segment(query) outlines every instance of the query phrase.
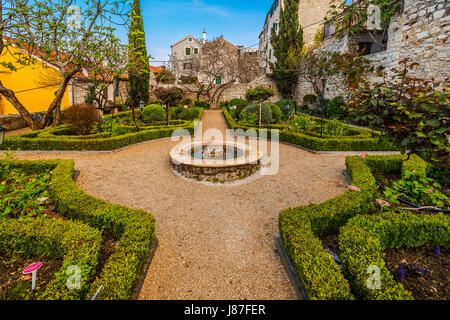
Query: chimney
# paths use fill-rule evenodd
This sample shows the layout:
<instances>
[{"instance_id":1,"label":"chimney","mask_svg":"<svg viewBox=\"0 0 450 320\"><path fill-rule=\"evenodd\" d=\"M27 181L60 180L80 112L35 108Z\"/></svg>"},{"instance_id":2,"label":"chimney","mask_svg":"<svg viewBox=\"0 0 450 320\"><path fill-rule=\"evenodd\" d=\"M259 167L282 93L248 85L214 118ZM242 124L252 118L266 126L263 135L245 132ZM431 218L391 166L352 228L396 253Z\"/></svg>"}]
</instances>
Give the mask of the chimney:
<instances>
[{"instance_id":1,"label":"chimney","mask_svg":"<svg viewBox=\"0 0 450 320\"><path fill-rule=\"evenodd\" d=\"M204 28L203 35L203 44L205 45L206 44L207 36L206 30Z\"/></svg>"}]
</instances>

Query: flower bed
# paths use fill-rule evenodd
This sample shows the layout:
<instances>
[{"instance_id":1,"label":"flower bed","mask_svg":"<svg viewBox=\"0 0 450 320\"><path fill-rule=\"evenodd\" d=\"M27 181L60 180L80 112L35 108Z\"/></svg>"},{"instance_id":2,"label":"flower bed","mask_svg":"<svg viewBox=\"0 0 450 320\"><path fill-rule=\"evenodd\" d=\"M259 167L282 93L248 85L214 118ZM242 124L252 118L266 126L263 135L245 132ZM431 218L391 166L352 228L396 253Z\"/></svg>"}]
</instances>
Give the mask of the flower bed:
<instances>
[{"instance_id":1,"label":"flower bed","mask_svg":"<svg viewBox=\"0 0 450 320\"><path fill-rule=\"evenodd\" d=\"M77 150L108 151L118 149L130 145L155 139L170 137L175 130L184 129L193 134L195 129L195 122L177 121L172 125L168 126L162 124L144 127L138 132L133 131L134 127L120 125L124 133L113 137L108 133L99 133L86 136L75 136L69 135L68 127L64 126L11 136L6 138L4 142L0 147L3 150ZM200 120L203 114L202 108L200 114L196 120Z\"/></svg>"},{"instance_id":2,"label":"flower bed","mask_svg":"<svg viewBox=\"0 0 450 320\"><path fill-rule=\"evenodd\" d=\"M2 160L0 165L8 165L10 169L18 169L28 174L33 174L52 171L50 186L50 196L56 205L59 214L72 220L83 222L91 228L111 234L117 241L117 245L105 263L101 271L91 283L75 296L71 293L54 293L45 295L45 299L68 299L92 297L101 285L102 289L98 295L98 299L113 300L130 298L131 292L140 274L143 263L155 238L155 221L153 215L143 211L130 209L122 206L110 204L106 202L92 197L83 192L72 179L73 175L74 163L70 160L28 161ZM95 256L92 252L81 257L97 261L97 250ZM33 247L29 246L27 253L39 256L43 251L33 251ZM14 224L8 228L14 234ZM12 223L7 218L5 223ZM5 238L0 235L0 242ZM84 239L81 235L79 239Z\"/></svg>"},{"instance_id":3,"label":"flower bed","mask_svg":"<svg viewBox=\"0 0 450 320\"><path fill-rule=\"evenodd\" d=\"M448 249L450 242L450 218L442 214L436 215L423 215L408 213L399 213L387 212L379 215L365 216L360 216L350 220L346 226L342 228L339 238L342 258L345 274L358 298L374 300L410 300L414 297L404 288L402 284L396 281L391 273L386 267L383 250L390 248L405 248L420 247L426 245L439 245ZM366 282L369 277L367 271L370 266L376 266L380 268L381 286L377 289L369 289ZM447 281L446 277L441 281Z\"/></svg>"},{"instance_id":4,"label":"flower bed","mask_svg":"<svg viewBox=\"0 0 450 320\"><path fill-rule=\"evenodd\" d=\"M279 229L282 242L294 266L298 277L304 286L309 299L322 299L326 300L345 299L353 299L356 293L357 298L372 298L376 296L361 295L348 273L343 274L333 258L325 248L326 244L321 241L328 238L337 238L340 229L352 218L372 214L376 217L378 216L376 201L378 193L378 187L371 170L396 170L405 171L414 167L420 173L425 174L429 167L427 163L413 155L408 161L406 156L368 156L364 158L356 156L346 158L347 171L352 179L352 188L342 195L320 204L312 204L281 211L279 217ZM416 224L412 223L405 231L405 235L413 234ZM339 245L340 252L345 252L345 246L352 241L351 234L345 244ZM411 298L406 294L397 292L391 297L404 298ZM358 269L361 276L363 272L367 279L367 269ZM448 228L449 220L446 216L443 220ZM403 232L399 228L400 234L395 235L395 239L402 236ZM436 234L435 230L430 230L430 237ZM440 244L444 247L447 239ZM447 229L445 237L450 236ZM355 237L361 236L355 233ZM358 239L364 239L363 235ZM418 246L424 243L417 243ZM407 217L416 215L411 214ZM354 250L358 249L357 245ZM362 260L364 256L360 256Z\"/></svg>"},{"instance_id":5,"label":"flower bed","mask_svg":"<svg viewBox=\"0 0 450 320\"><path fill-rule=\"evenodd\" d=\"M260 129L268 129L268 138L270 138L271 130L276 129L280 130L279 135L280 141L298 145L316 151L394 151L398 149L389 142L384 140L378 132L350 127L345 125L346 130L351 134L344 136L335 136L325 135L321 137L316 133L299 133L286 130L286 126L280 125L248 126L236 123L236 122L225 107L222 109L226 120L229 126L232 130L236 130L240 129L244 131L254 129L258 135ZM331 121L325 119L324 122Z\"/></svg>"},{"instance_id":6,"label":"flower bed","mask_svg":"<svg viewBox=\"0 0 450 320\"><path fill-rule=\"evenodd\" d=\"M37 299L54 300L63 300L82 299L86 294L93 279L98 261L98 257L102 240L101 232L82 223L44 218L25 218L23 219L5 219L0 222L0 254L13 255L28 258L28 257L62 259L62 267L54 274L53 279L42 292L37 293ZM80 290L69 290L66 284L70 276L66 272L71 265L81 269Z\"/></svg>"}]
</instances>

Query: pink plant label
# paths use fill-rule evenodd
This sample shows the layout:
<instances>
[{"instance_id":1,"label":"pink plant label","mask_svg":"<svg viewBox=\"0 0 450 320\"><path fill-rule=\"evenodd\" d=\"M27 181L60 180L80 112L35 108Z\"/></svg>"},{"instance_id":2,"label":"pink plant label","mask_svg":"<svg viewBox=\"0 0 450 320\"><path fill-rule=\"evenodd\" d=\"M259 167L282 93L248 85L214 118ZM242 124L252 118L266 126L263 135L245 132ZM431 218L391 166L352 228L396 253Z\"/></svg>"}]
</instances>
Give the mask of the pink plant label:
<instances>
[{"instance_id":1,"label":"pink plant label","mask_svg":"<svg viewBox=\"0 0 450 320\"><path fill-rule=\"evenodd\" d=\"M428 190L427 189L428 193L433 193L433 190L429 189Z\"/></svg>"},{"instance_id":2,"label":"pink plant label","mask_svg":"<svg viewBox=\"0 0 450 320\"><path fill-rule=\"evenodd\" d=\"M35 263L29 266L25 269L24 268L23 274L29 274L39 269L40 267L41 269L42 263Z\"/></svg>"},{"instance_id":3,"label":"pink plant label","mask_svg":"<svg viewBox=\"0 0 450 320\"><path fill-rule=\"evenodd\" d=\"M353 186L349 186L348 189L356 191L362 191L358 188Z\"/></svg>"},{"instance_id":4,"label":"pink plant label","mask_svg":"<svg viewBox=\"0 0 450 320\"><path fill-rule=\"evenodd\" d=\"M379 199L377 199L376 202L382 206L386 207L390 207L390 203L387 202L387 201Z\"/></svg>"},{"instance_id":5,"label":"pink plant label","mask_svg":"<svg viewBox=\"0 0 450 320\"><path fill-rule=\"evenodd\" d=\"M366 158L366 154L363 152L362 151L360 155L362 158Z\"/></svg>"}]
</instances>

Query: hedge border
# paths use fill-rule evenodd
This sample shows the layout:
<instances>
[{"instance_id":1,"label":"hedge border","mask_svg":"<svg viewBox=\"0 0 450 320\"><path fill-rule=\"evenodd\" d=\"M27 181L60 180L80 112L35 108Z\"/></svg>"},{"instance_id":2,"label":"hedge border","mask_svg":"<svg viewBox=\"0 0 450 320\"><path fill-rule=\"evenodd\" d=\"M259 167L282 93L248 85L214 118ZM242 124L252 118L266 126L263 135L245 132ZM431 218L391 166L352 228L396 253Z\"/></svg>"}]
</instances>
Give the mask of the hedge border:
<instances>
[{"instance_id":1,"label":"hedge border","mask_svg":"<svg viewBox=\"0 0 450 320\"><path fill-rule=\"evenodd\" d=\"M305 288L309 299L314 300L337 300L352 299L349 283L344 277L339 268L322 246L319 236L336 233L351 217L368 212L375 197L377 188L373 176L361 157L346 157L346 164L347 170L353 180L353 185L360 188L361 192L350 190L339 196L320 204L315 204L282 210L279 215L279 231L284 246L295 267L298 276Z\"/></svg>"},{"instance_id":2,"label":"hedge border","mask_svg":"<svg viewBox=\"0 0 450 320\"><path fill-rule=\"evenodd\" d=\"M383 250L391 248L420 247L427 244L438 245L449 248L450 242L450 217L443 214L435 215L425 215L403 212L397 214L393 212L387 212L377 215L367 216L359 216L352 219L342 228L339 237L339 246L346 276L350 283L353 291L358 297L369 300L413 300L412 294L404 288L401 283L397 283L385 264ZM381 289L371 289L367 287L366 282L370 275L367 271L370 266L379 266L381 273Z\"/></svg>"},{"instance_id":3,"label":"hedge border","mask_svg":"<svg viewBox=\"0 0 450 320\"><path fill-rule=\"evenodd\" d=\"M0 223L0 252L11 255L15 253L27 257L38 256L52 258L63 258L63 263L59 271L55 273L53 280L48 284L45 291L38 294L37 298L41 300L63 300L82 299L89 289L89 283L93 278L95 274L102 241L101 232L80 222L76 222L44 218L25 218L23 219L3 219ZM69 290L66 285L68 279L71 275L67 273L68 268L74 265L79 267L81 272L81 288L77 290Z\"/></svg>"},{"instance_id":4,"label":"hedge border","mask_svg":"<svg viewBox=\"0 0 450 320\"><path fill-rule=\"evenodd\" d=\"M289 132L284 130L280 130L279 135L280 142L285 142L304 147L314 151L398 151L398 149L391 143L382 139L381 135L374 131L349 127L351 131L364 132L369 132L373 137L359 138L352 137L328 138L323 138L315 137L300 133ZM225 107L223 107L222 111L230 129L235 130L241 129L245 131L248 130L255 130L258 136L261 128L268 130L268 138L270 138L271 129L280 129L285 127L280 125L256 127L237 124Z\"/></svg>"},{"instance_id":5,"label":"hedge border","mask_svg":"<svg viewBox=\"0 0 450 320\"><path fill-rule=\"evenodd\" d=\"M124 300L129 299L134 285L138 279L144 262L155 237L155 220L153 215L141 210L136 210L113 204L95 198L87 194L79 188L73 180L74 160L56 160L24 161L13 160L9 162L11 168L19 168L27 172L35 172L52 171L50 186L52 198L57 206L59 214L68 218L81 221L94 228L111 232L118 241L118 245L105 264L101 273L93 282L86 297L92 297L101 284L103 288L97 296L98 300ZM2 159L0 163L7 161Z\"/></svg>"},{"instance_id":6,"label":"hedge border","mask_svg":"<svg viewBox=\"0 0 450 320\"><path fill-rule=\"evenodd\" d=\"M93 135L97 138L86 137L86 138L79 137L57 136L52 135L52 132L56 132L67 129L65 127L53 128L7 137L0 147L0 150L56 150L63 151L67 150L78 151L110 151L119 149L129 145L156 139L165 138L170 137L175 130L185 129L192 135L195 130L195 122L202 118L204 111L205 110L201 109L199 117L186 126L175 125L170 127L161 127L158 129L144 130L114 137L97 137L100 135Z\"/></svg>"},{"instance_id":7,"label":"hedge border","mask_svg":"<svg viewBox=\"0 0 450 320\"><path fill-rule=\"evenodd\" d=\"M347 172L353 180L352 185L360 188L361 192L349 191L339 196L320 204L312 204L284 210L279 213L279 229L281 238L288 254L296 269L297 275L302 282L310 299L353 299L348 282L330 256L324 249L320 240L319 236L337 233L340 227L344 226L352 217L367 214L376 198L378 188L371 170L377 170L385 172L400 171L404 173L413 169L416 170L416 174L426 174L430 169L431 165L415 155L408 156L404 155L369 155L364 158L357 156L346 157Z\"/></svg>"}]
</instances>

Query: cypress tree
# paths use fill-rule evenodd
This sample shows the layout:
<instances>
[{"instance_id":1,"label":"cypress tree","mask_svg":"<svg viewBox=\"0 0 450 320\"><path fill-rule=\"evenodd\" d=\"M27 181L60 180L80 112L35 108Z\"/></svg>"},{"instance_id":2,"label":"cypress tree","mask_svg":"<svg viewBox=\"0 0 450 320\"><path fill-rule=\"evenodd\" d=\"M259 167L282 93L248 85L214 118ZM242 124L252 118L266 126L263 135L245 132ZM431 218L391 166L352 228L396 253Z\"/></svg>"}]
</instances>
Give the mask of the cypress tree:
<instances>
[{"instance_id":1,"label":"cypress tree","mask_svg":"<svg viewBox=\"0 0 450 320\"><path fill-rule=\"evenodd\" d=\"M289 63L290 59L289 58L290 54L301 52L304 44L303 41L303 28L300 26L298 13L299 9L299 0L284 0L284 9L282 6L280 13L279 29L278 34L275 29L272 29L271 45L274 49L274 55L276 59L276 63L270 63L272 71L268 76L275 81L279 92L284 97L291 95L298 81L298 76L296 72Z\"/></svg>"},{"instance_id":2,"label":"cypress tree","mask_svg":"<svg viewBox=\"0 0 450 320\"><path fill-rule=\"evenodd\" d=\"M150 74L148 58L145 39L145 34L142 16L141 13L140 0L134 0L132 8L131 19L131 23L129 31L129 95L133 102L133 108L138 104L141 97L145 104L149 103L149 86Z\"/></svg>"}]
</instances>

